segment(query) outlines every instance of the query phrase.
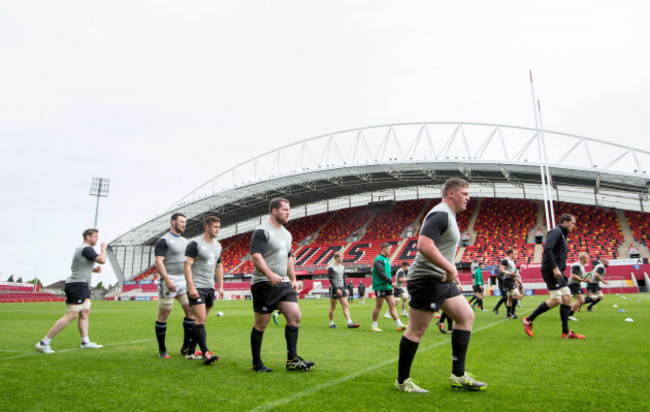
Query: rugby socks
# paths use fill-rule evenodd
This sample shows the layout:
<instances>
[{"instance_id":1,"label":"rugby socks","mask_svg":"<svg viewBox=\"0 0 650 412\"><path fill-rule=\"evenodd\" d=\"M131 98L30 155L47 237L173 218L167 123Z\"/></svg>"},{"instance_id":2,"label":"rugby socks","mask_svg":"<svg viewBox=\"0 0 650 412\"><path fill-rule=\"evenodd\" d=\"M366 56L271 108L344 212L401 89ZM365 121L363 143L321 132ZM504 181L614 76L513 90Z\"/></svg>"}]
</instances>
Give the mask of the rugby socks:
<instances>
[{"instance_id":1,"label":"rugby socks","mask_svg":"<svg viewBox=\"0 0 650 412\"><path fill-rule=\"evenodd\" d=\"M296 359L297 355L297 343L298 339L299 327L297 326L291 326L287 325L285 328L285 337L287 345L287 352L288 360Z\"/></svg>"},{"instance_id":2,"label":"rugby socks","mask_svg":"<svg viewBox=\"0 0 650 412\"><path fill-rule=\"evenodd\" d=\"M332 319L330 322L330 326L336 325L335 324L333 320Z\"/></svg>"},{"instance_id":3,"label":"rugby socks","mask_svg":"<svg viewBox=\"0 0 650 412\"><path fill-rule=\"evenodd\" d=\"M81 344L84 345L88 344L90 341L89 337L82 337L81 340Z\"/></svg>"},{"instance_id":4,"label":"rugby socks","mask_svg":"<svg viewBox=\"0 0 650 412\"><path fill-rule=\"evenodd\" d=\"M185 348L196 349L196 342L192 343L193 327L195 324L195 320L188 318L184 318L183 320L184 338L182 347ZM194 351L187 353L194 353Z\"/></svg>"},{"instance_id":5,"label":"rugby socks","mask_svg":"<svg viewBox=\"0 0 650 412\"><path fill-rule=\"evenodd\" d=\"M469 302L471 305L474 300L478 300L479 299L475 296L473 296L469 301Z\"/></svg>"},{"instance_id":6,"label":"rugby socks","mask_svg":"<svg viewBox=\"0 0 650 412\"><path fill-rule=\"evenodd\" d=\"M353 323L350 317L349 319L348 317L347 322L348 325ZM333 322L332 323L333 325Z\"/></svg>"},{"instance_id":7,"label":"rugby socks","mask_svg":"<svg viewBox=\"0 0 650 412\"><path fill-rule=\"evenodd\" d=\"M513 315L513 317L516 313L517 303L518 305L519 300L513 298L512 303L511 315Z\"/></svg>"},{"instance_id":8,"label":"rugby socks","mask_svg":"<svg viewBox=\"0 0 650 412\"><path fill-rule=\"evenodd\" d=\"M401 327L404 326L399 318L396 321L396 325L397 327Z\"/></svg>"},{"instance_id":9,"label":"rugby socks","mask_svg":"<svg viewBox=\"0 0 650 412\"><path fill-rule=\"evenodd\" d=\"M480 298L478 300L478 305L481 310L484 310L483 300L484 299Z\"/></svg>"},{"instance_id":10,"label":"rugby socks","mask_svg":"<svg viewBox=\"0 0 650 412\"><path fill-rule=\"evenodd\" d=\"M377 321L373 321L372 324L371 328L372 326L372 328L376 328L378 327L378 323Z\"/></svg>"},{"instance_id":11,"label":"rugby socks","mask_svg":"<svg viewBox=\"0 0 650 412\"><path fill-rule=\"evenodd\" d=\"M419 345L419 343L410 340L404 336L402 336L399 347L398 375L398 383L401 384L410 377L410 372L411 366Z\"/></svg>"},{"instance_id":12,"label":"rugby socks","mask_svg":"<svg viewBox=\"0 0 650 412\"><path fill-rule=\"evenodd\" d=\"M159 347L159 351L162 352L166 350L165 342L166 328L167 325L166 322L162 322L156 321L155 326L156 335L158 342Z\"/></svg>"},{"instance_id":13,"label":"rugby socks","mask_svg":"<svg viewBox=\"0 0 650 412\"><path fill-rule=\"evenodd\" d=\"M534 321L535 318L540 315L546 312L550 309L546 303L547 302L542 302L533 312L532 314L526 317L526 319L530 322Z\"/></svg>"},{"instance_id":14,"label":"rugby socks","mask_svg":"<svg viewBox=\"0 0 650 412\"><path fill-rule=\"evenodd\" d=\"M588 295L585 299L585 303L589 303L593 302L593 299L589 296Z\"/></svg>"},{"instance_id":15,"label":"rugby socks","mask_svg":"<svg viewBox=\"0 0 650 412\"><path fill-rule=\"evenodd\" d=\"M504 303L505 303L507 299L506 299L503 295L497 303L493 310L494 310L498 311L499 307Z\"/></svg>"},{"instance_id":16,"label":"rugby socks","mask_svg":"<svg viewBox=\"0 0 650 412\"><path fill-rule=\"evenodd\" d=\"M566 334L567 333L569 333L568 320L569 314L571 311L571 307L567 305L561 304L560 307L560 316L562 324L562 332Z\"/></svg>"},{"instance_id":17,"label":"rugby socks","mask_svg":"<svg viewBox=\"0 0 650 412\"><path fill-rule=\"evenodd\" d=\"M453 329L451 338L452 348L452 373L458 377L465 375L465 360L471 333L470 331L459 330Z\"/></svg>"},{"instance_id":18,"label":"rugby socks","mask_svg":"<svg viewBox=\"0 0 650 412\"><path fill-rule=\"evenodd\" d=\"M440 319L439 317L438 323L444 323L444 322L448 317L448 316L444 310L441 314Z\"/></svg>"},{"instance_id":19,"label":"rugby socks","mask_svg":"<svg viewBox=\"0 0 650 412\"><path fill-rule=\"evenodd\" d=\"M262 364L261 355L261 349L262 341L264 333L263 331L259 331L253 327L251 334L251 346L253 361L253 366L258 366Z\"/></svg>"},{"instance_id":20,"label":"rugby socks","mask_svg":"<svg viewBox=\"0 0 650 412\"><path fill-rule=\"evenodd\" d=\"M52 339L51 339L46 336L41 340L40 344L41 343L43 345L49 345L51 343Z\"/></svg>"},{"instance_id":21,"label":"rugby socks","mask_svg":"<svg viewBox=\"0 0 650 412\"><path fill-rule=\"evenodd\" d=\"M193 341L197 343L201 349L204 355L208 352L208 349L206 341L206 333L204 324L194 324L192 329L192 333Z\"/></svg>"},{"instance_id":22,"label":"rugby socks","mask_svg":"<svg viewBox=\"0 0 650 412\"><path fill-rule=\"evenodd\" d=\"M594 300L593 299L590 305L588 307L589 310L593 308L593 306L595 306L599 301L600 303L601 298Z\"/></svg>"}]
</instances>

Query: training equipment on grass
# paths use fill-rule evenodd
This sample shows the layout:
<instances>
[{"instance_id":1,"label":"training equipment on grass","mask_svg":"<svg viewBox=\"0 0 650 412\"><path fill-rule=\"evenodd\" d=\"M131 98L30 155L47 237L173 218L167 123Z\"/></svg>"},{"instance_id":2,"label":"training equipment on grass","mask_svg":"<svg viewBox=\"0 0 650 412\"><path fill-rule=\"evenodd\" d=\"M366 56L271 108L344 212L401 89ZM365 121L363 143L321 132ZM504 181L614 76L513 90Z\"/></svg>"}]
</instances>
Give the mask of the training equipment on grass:
<instances>
[{"instance_id":1,"label":"training equipment on grass","mask_svg":"<svg viewBox=\"0 0 650 412\"><path fill-rule=\"evenodd\" d=\"M220 311L221 312L217 312L217 317L223 317L224 315L224 313Z\"/></svg>"},{"instance_id":2,"label":"training equipment on grass","mask_svg":"<svg viewBox=\"0 0 650 412\"><path fill-rule=\"evenodd\" d=\"M628 322L633 322L635 321L631 318L626 318L625 321Z\"/></svg>"}]
</instances>

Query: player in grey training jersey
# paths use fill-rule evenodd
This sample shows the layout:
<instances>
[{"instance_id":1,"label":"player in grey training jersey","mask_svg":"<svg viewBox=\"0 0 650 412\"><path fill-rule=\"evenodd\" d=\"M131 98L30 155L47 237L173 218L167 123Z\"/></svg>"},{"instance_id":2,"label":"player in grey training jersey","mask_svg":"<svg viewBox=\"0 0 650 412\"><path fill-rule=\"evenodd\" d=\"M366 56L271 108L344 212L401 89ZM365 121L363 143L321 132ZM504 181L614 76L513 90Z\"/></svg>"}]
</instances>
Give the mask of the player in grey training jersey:
<instances>
[{"instance_id":1,"label":"player in grey training jersey","mask_svg":"<svg viewBox=\"0 0 650 412\"><path fill-rule=\"evenodd\" d=\"M594 306L603 299L604 295L600 286L600 281L608 286L608 282L603 279L606 273L606 269L609 265L609 261L606 259L601 259L601 261L595 263L590 280L587 288L590 293L586 300L585 298L585 303L591 303L586 309L590 312L592 311Z\"/></svg>"},{"instance_id":2,"label":"player in grey training jersey","mask_svg":"<svg viewBox=\"0 0 650 412\"><path fill-rule=\"evenodd\" d=\"M506 308L507 306L507 318L512 319L518 319L516 312L516 307L517 303L520 298L519 290L517 286L517 268L515 263L516 253L515 249L509 249L507 252L507 257L502 260L499 267L499 271L503 275L504 281L504 286L507 293Z\"/></svg>"},{"instance_id":3,"label":"player in grey training jersey","mask_svg":"<svg viewBox=\"0 0 650 412\"><path fill-rule=\"evenodd\" d=\"M581 252L579 255L579 261L574 263L571 267L571 273L568 282L568 286L572 296L573 294L574 299L568 319L574 321L578 321L578 319L574 317L574 313L579 310L585 301L581 286L581 282L588 282L587 275L585 270L585 266L589 260L589 255L585 252Z\"/></svg>"},{"instance_id":4,"label":"player in grey training jersey","mask_svg":"<svg viewBox=\"0 0 650 412\"><path fill-rule=\"evenodd\" d=\"M460 237L460 233L456 219L456 214L465 210L469 199L469 184L461 179L453 178L446 181L442 190L442 202L433 208L424 219L420 232L417 245L417 253L408 275L408 287L410 296L409 323L399 345L398 377L395 384L400 391L422 393L427 391L421 388L410 379L410 369L421 339L428 328L435 312L441 309L456 322L451 337L452 349L452 373L449 379L451 387L481 390L487 387L485 383L477 381L465 371L465 359L474 320L474 313L458 287L453 283L458 277L455 261L455 257Z\"/></svg>"},{"instance_id":5,"label":"player in grey training jersey","mask_svg":"<svg viewBox=\"0 0 650 412\"><path fill-rule=\"evenodd\" d=\"M188 241L181 236L185 231L186 223L186 217L181 213L174 213L171 217L171 229L158 240L155 246L155 265L159 275L159 310L155 325L155 330L159 348L159 357L165 359L169 358L165 344L167 321L173 307L173 303L175 299L180 303L185 315L183 322L184 338L180 354L191 357L201 355L188 352L191 342L191 336L194 323L194 318L189 306L186 284L184 273L185 252Z\"/></svg>"},{"instance_id":6,"label":"player in grey training jersey","mask_svg":"<svg viewBox=\"0 0 650 412\"><path fill-rule=\"evenodd\" d=\"M334 324L334 312L338 301L340 301L343 312L346 319L348 328L357 328L361 325L352 322L350 315L348 301L348 293L346 289L344 266L342 265L343 257L342 252L338 251L333 254L333 262L328 268L328 276L330 283L330 307L329 312L330 328L335 329L339 328Z\"/></svg>"},{"instance_id":7,"label":"player in grey training jersey","mask_svg":"<svg viewBox=\"0 0 650 412\"><path fill-rule=\"evenodd\" d=\"M223 267L221 258L222 250L221 244L217 240L218 233L220 228L220 219L214 216L207 216L204 222L204 234L193 239L189 242L185 252L186 260L184 264L184 273L188 288L189 303L193 313L195 321L192 332L192 342L200 346L203 356L203 365L209 365L220 358L207 348L205 323L211 309L214 305L215 291L215 276L217 281L219 298L223 298ZM194 344L190 346L190 353L195 349Z\"/></svg>"},{"instance_id":8,"label":"player in grey training jersey","mask_svg":"<svg viewBox=\"0 0 650 412\"><path fill-rule=\"evenodd\" d=\"M255 323L251 333L251 346L253 361L252 369L256 372L271 372L272 370L264 365L261 358L261 347L264 332L274 310L277 306L286 318L285 336L287 344L288 359L286 363L286 369L290 371L306 371L313 368L314 363L306 361L297 355L297 344L300 320L302 315L297 300L297 291L299 287L295 277L293 260L291 256L292 235L284 226L288 223L290 208L289 200L281 198L272 199L269 206L270 218L255 230L251 238L251 259L255 267L252 280L251 290L255 315Z\"/></svg>"},{"instance_id":9,"label":"player in grey training jersey","mask_svg":"<svg viewBox=\"0 0 650 412\"><path fill-rule=\"evenodd\" d=\"M409 263L407 262L402 262L400 269L398 269L395 275L395 286L394 295L396 298L400 298L402 311L401 312L401 316L409 317L406 311L406 305L408 301L409 297L406 285ZM386 318L393 318L390 314L390 310L387 310L384 316Z\"/></svg>"},{"instance_id":10,"label":"player in grey training jersey","mask_svg":"<svg viewBox=\"0 0 650 412\"><path fill-rule=\"evenodd\" d=\"M36 350L45 353L54 353L50 346L51 340L76 318L78 318L78 326L81 338L81 348L100 348L103 346L90 341L88 335L90 306L90 289L92 273L101 273L101 266L95 266L95 262L103 265L106 261L106 242L100 245L101 253L97 254L93 247L98 243L98 229L88 229L83 232L83 243L75 249L71 266L71 276L67 279L64 290L66 294L66 312L52 327L46 336L34 346Z\"/></svg>"}]
</instances>

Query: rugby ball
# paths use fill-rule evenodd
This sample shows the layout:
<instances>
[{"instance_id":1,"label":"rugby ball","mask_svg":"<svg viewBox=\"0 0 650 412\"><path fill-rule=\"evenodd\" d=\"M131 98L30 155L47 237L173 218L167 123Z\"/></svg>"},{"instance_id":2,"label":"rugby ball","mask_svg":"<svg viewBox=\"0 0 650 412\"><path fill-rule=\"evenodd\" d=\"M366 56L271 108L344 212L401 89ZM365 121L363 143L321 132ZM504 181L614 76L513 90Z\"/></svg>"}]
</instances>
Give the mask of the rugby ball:
<instances>
[{"instance_id":1,"label":"rugby ball","mask_svg":"<svg viewBox=\"0 0 650 412\"><path fill-rule=\"evenodd\" d=\"M224 315L224 313L220 311L221 312L217 312L217 316L219 317L223 317Z\"/></svg>"}]
</instances>

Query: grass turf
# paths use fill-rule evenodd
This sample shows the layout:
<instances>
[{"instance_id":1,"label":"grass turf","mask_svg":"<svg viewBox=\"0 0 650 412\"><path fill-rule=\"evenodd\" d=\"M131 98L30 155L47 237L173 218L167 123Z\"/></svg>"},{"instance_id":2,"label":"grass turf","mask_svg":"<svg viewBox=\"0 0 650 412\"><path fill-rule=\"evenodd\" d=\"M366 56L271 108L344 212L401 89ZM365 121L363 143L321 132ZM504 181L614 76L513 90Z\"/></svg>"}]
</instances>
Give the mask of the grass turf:
<instances>
[{"instance_id":1,"label":"grass turf","mask_svg":"<svg viewBox=\"0 0 650 412\"><path fill-rule=\"evenodd\" d=\"M569 323L572 329L588 337L583 340L561 340L558 309L554 309L536 319L533 339L524 334L520 321L505 319L505 307L497 317L490 311L477 313L467 358L467 370L490 385L485 392L454 391L447 382L451 368L450 335L442 335L432 325L421 343L412 368L412 376L429 394L405 394L394 389L400 336L391 320L379 317L383 333L370 332L370 316L374 301L351 305L352 320L361 324L360 329L347 329L339 306L334 317L341 329L328 329L328 300L305 300L300 302L303 315L298 346L300 356L316 362L314 370L307 372L285 372L286 352L283 317L279 327L271 321L264 336L262 359L275 372L257 375L250 370L250 332L253 321L251 301L219 301L207 321L208 344L222 359L207 368L198 361L185 360L179 353L182 340L182 310L176 305L168 322L167 345L171 359L158 359L154 327L157 302L93 302L90 324L90 339L105 346L96 350L80 350L76 324L70 324L52 343L55 354L37 354L32 347L63 313L64 303L0 304L0 410L82 411L91 410L280 410L284 411L433 410L604 410L646 410L650 345L650 296L641 294L625 296L607 295L591 314L583 310L575 316L581 321ZM530 313L544 298L526 297L519 316ZM497 298L486 298L486 309L491 309ZM217 318L216 311L224 311L224 317ZM629 316L635 322L624 322Z\"/></svg>"}]
</instances>

